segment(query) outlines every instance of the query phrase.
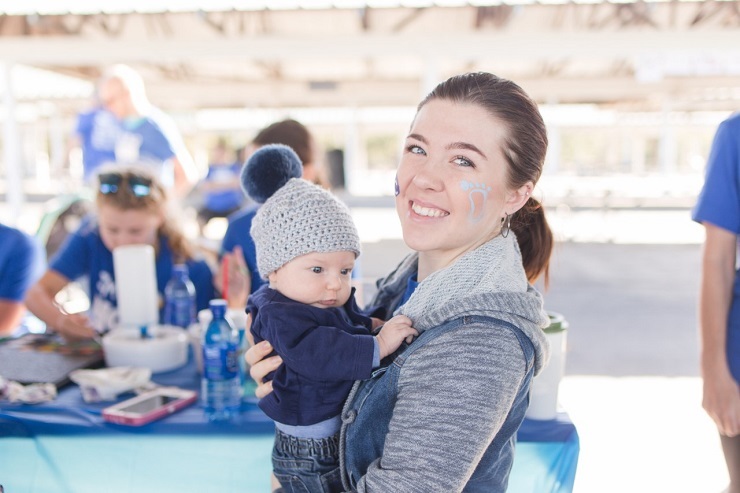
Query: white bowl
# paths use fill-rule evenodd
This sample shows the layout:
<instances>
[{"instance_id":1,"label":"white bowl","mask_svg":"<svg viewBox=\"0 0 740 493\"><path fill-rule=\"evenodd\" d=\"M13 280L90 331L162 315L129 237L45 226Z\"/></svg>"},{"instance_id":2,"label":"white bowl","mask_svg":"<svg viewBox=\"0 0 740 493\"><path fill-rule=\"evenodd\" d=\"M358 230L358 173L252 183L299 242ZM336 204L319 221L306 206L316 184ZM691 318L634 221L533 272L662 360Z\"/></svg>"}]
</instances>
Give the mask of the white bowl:
<instances>
[{"instance_id":1,"label":"white bowl","mask_svg":"<svg viewBox=\"0 0 740 493\"><path fill-rule=\"evenodd\" d=\"M147 368L154 373L169 371L183 366L187 363L188 349L188 334L183 328L165 325L149 326L149 337L142 339L139 329L123 328L117 328L104 336L102 342L107 367L123 366Z\"/></svg>"}]
</instances>

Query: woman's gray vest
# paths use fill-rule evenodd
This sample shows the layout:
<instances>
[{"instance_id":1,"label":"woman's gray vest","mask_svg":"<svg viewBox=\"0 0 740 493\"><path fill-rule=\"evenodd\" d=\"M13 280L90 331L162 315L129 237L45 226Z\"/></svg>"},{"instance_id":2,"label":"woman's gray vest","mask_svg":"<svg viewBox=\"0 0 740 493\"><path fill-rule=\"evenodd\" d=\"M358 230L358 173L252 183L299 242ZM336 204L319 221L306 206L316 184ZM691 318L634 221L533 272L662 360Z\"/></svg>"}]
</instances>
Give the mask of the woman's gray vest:
<instances>
[{"instance_id":1,"label":"woman's gray vest","mask_svg":"<svg viewBox=\"0 0 740 493\"><path fill-rule=\"evenodd\" d=\"M494 325L504 330L509 330L517 337L526 361L526 374L521 384L508 416L485 453L463 491L486 493L505 492L513 459L516 433L524 417L529 401L528 391L534 370L534 349L532 343L519 328L506 321L483 316L465 316L424 332L410 345L402 345L393 361L375 371L370 379L356 383L348 398L342 413L342 422L340 442L340 468L345 489L355 491L359 480L366 472L371 463L381 458L385 441L398 392L399 376L405 362L414 352L439 336L461 328L468 324L483 323ZM418 451L424 454L433 454L435 451Z\"/></svg>"}]
</instances>

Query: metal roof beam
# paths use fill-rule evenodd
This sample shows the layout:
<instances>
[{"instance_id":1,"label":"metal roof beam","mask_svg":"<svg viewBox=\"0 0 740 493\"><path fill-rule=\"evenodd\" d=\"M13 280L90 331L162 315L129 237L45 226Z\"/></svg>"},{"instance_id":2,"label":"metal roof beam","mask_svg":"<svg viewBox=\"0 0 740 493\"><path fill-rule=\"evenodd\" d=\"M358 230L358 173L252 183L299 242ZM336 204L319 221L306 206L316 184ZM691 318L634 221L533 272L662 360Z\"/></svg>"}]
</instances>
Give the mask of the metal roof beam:
<instances>
[{"instance_id":1,"label":"metal roof beam","mask_svg":"<svg viewBox=\"0 0 740 493\"><path fill-rule=\"evenodd\" d=\"M566 57L621 58L664 53L714 53L737 54L740 50L740 31L715 32L710 36L703 32L620 31L616 32L538 33L512 32L461 33L449 38L435 35L410 35L402 37L386 34L372 34L317 37L263 36L240 40L131 39L122 44L119 40L89 40L64 37L3 37L0 47L0 58L32 65L74 66L79 65L106 64L113 60L125 63L170 61L277 59L289 61L293 59L336 59L378 58L386 56L424 58L428 57L458 59L463 52L466 59L496 59L535 60Z\"/></svg>"},{"instance_id":2,"label":"metal roof beam","mask_svg":"<svg viewBox=\"0 0 740 493\"><path fill-rule=\"evenodd\" d=\"M309 0L237 0L205 2L201 0L181 1L175 4L170 0L108 0L104 2L65 2L58 0L26 0L22 2L4 2L0 7L0 15L55 15L76 14L85 15L106 13L124 14L143 13L196 12L201 10L213 12L226 11L289 11L312 10L338 10L374 8L428 8L432 7L443 8L452 8L469 6L480 7L503 5L529 5L536 3L552 5L573 4L593 4L666 3L667 0L571 0L501 0L494 1L486 0L437 0L382 0L366 1L344 0L325 1ZM701 3L706 0L681 0L681 3ZM735 0L719 0L731 2Z\"/></svg>"}]
</instances>

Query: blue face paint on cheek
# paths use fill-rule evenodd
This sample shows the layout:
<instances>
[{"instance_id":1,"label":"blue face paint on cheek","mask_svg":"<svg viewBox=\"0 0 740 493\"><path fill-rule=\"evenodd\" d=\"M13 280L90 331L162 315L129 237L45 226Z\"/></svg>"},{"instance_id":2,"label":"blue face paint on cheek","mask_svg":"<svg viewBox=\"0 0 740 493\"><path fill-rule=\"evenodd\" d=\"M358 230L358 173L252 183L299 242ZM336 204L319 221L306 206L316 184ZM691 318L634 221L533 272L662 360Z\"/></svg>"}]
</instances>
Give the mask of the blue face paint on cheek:
<instances>
[{"instance_id":1,"label":"blue face paint on cheek","mask_svg":"<svg viewBox=\"0 0 740 493\"><path fill-rule=\"evenodd\" d=\"M395 196L398 196L400 192L397 175L396 174L395 180L394 187Z\"/></svg>"},{"instance_id":2,"label":"blue face paint on cheek","mask_svg":"<svg viewBox=\"0 0 740 493\"><path fill-rule=\"evenodd\" d=\"M481 183L468 182L464 180L460 182L460 186L463 191L468 191L468 197L470 205L470 209L468 217L471 222L477 222L482 219L484 212L484 207L488 194L491 190L491 187Z\"/></svg>"}]
</instances>

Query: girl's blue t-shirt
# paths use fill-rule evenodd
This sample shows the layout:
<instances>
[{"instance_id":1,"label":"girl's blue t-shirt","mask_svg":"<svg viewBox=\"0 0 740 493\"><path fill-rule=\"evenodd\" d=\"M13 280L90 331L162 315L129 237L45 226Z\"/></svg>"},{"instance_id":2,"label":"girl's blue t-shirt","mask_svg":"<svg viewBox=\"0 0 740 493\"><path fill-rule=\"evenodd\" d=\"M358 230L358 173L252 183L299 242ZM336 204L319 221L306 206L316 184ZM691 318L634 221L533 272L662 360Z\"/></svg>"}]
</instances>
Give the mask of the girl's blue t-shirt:
<instances>
[{"instance_id":1,"label":"girl's blue t-shirt","mask_svg":"<svg viewBox=\"0 0 740 493\"><path fill-rule=\"evenodd\" d=\"M89 285L90 310L88 314L91 321L98 331L104 331L115 327L117 319L117 306L113 257L112 252L103 244L96 221L87 218L76 232L70 235L50 262L50 268L70 280L75 280L86 277ZM186 262L189 270L189 276L196 289L196 304L198 311L207 308L210 300L215 297L211 270L204 260L190 260ZM159 249L155 261L157 288L159 293L160 323L163 323L164 289L172 274L172 268L175 262L173 254L166 237L159 236Z\"/></svg>"}]
</instances>

